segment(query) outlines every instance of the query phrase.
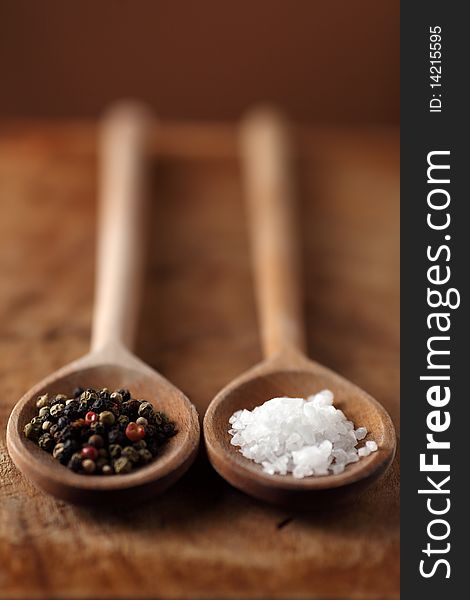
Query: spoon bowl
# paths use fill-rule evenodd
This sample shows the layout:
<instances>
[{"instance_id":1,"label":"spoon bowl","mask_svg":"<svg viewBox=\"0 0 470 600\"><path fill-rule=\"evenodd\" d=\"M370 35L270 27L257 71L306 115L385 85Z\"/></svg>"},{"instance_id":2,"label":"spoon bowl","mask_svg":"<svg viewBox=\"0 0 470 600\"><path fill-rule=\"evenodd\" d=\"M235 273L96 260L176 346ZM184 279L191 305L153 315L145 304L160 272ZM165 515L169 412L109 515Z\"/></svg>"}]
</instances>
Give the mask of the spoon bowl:
<instances>
[{"instance_id":1,"label":"spoon bowl","mask_svg":"<svg viewBox=\"0 0 470 600\"><path fill-rule=\"evenodd\" d=\"M183 475L192 463L197 453L199 441L199 424L196 410L183 393L152 369L124 349L120 349L110 361L109 354L90 354L62 368L33 387L17 403L10 416L7 428L7 443L9 454L20 471L37 486L60 499L79 504L125 503L145 500L154 495L162 492ZM160 454L150 463L128 474L105 476L88 476L70 471L36 444L24 437L23 428L37 413L36 400L39 395L64 393L71 397L73 389L79 386L94 388L107 387L111 389L128 388L134 398L142 398L152 403L156 409L163 411L177 424L177 433L162 446Z\"/></svg>"},{"instance_id":2,"label":"spoon bowl","mask_svg":"<svg viewBox=\"0 0 470 600\"><path fill-rule=\"evenodd\" d=\"M395 432L389 416L382 406L363 390L323 366L298 355L294 364L288 365L284 359L269 359L251 369L232 382L215 397L205 415L204 429L207 452L213 466L228 482L246 493L265 501L290 507L309 509L344 501L360 492L384 473L394 458L396 445ZM378 450L354 463L348 465L342 474L296 479L292 474L282 475L271 475L264 472L261 466L243 456L237 447L231 444L229 419L235 411L242 409L252 410L269 399L282 396L305 398L324 389L330 389L335 395L335 407L342 410L355 425L366 427L368 434L364 441L369 439L377 442Z\"/></svg>"}]
</instances>

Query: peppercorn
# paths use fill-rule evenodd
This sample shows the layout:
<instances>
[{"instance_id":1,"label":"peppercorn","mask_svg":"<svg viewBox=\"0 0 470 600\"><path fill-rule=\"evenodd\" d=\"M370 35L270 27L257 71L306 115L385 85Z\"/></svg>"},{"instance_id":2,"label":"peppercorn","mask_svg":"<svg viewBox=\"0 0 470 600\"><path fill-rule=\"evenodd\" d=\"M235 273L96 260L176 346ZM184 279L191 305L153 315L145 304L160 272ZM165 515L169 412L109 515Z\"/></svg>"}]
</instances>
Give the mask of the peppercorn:
<instances>
[{"instance_id":1,"label":"peppercorn","mask_svg":"<svg viewBox=\"0 0 470 600\"><path fill-rule=\"evenodd\" d=\"M31 419L31 423L34 425L42 426L42 423L46 420L44 417L36 416Z\"/></svg>"},{"instance_id":2,"label":"peppercorn","mask_svg":"<svg viewBox=\"0 0 470 600\"><path fill-rule=\"evenodd\" d=\"M67 467L72 470L76 472L77 472L81 469L82 463L82 458L80 453L74 453L67 464Z\"/></svg>"},{"instance_id":3,"label":"peppercorn","mask_svg":"<svg viewBox=\"0 0 470 600\"><path fill-rule=\"evenodd\" d=\"M68 419L65 417L59 417L59 420L58 418L57 423L58 429L62 429L66 427L68 424Z\"/></svg>"},{"instance_id":4,"label":"peppercorn","mask_svg":"<svg viewBox=\"0 0 470 600\"><path fill-rule=\"evenodd\" d=\"M95 461L98 457L98 453L97 449L92 446L86 446L82 448L81 453L82 458L87 459L89 459Z\"/></svg>"},{"instance_id":5,"label":"peppercorn","mask_svg":"<svg viewBox=\"0 0 470 600\"><path fill-rule=\"evenodd\" d=\"M94 461L90 459L86 459L82 461L82 467L83 471L87 474L91 474L94 473L96 469L96 465Z\"/></svg>"},{"instance_id":6,"label":"peppercorn","mask_svg":"<svg viewBox=\"0 0 470 600\"><path fill-rule=\"evenodd\" d=\"M129 473L132 469L132 464L130 460L125 457L121 457L114 461L113 465L114 469L117 474L122 474Z\"/></svg>"},{"instance_id":7,"label":"peppercorn","mask_svg":"<svg viewBox=\"0 0 470 600\"><path fill-rule=\"evenodd\" d=\"M65 409L65 404L61 403L62 402L58 402L54 404L53 404L50 409L50 416L56 418L60 417L64 411Z\"/></svg>"},{"instance_id":8,"label":"peppercorn","mask_svg":"<svg viewBox=\"0 0 470 600\"><path fill-rule=\"evenodd\" d=\"M49 403L48 393L43 395L39 396L36 402L36 407L40 409L48 405Z\"/></svg>"},{"instance_id":9,"label":"peppercorn","mask_svg":"<svg viewBox=\"0 0 470 600\"><path fill-rule=\"evenodd\" d=\"M125 433L127 438L133 442L139 441L145 437L145 430L143 426L138 425L134 422L130 422L126 429Z\"/></svg>"},{"instance_id":10,"label":"peppercorn","mask_svg":"<svg viewBox=\"0 0 470 600\"><path fill-rule=\"evenodd\" d=\"M62 456L64 449L64 444L62 443L57 443L54 448L52 453L54 458L60 459L61 455Z\"/></svg>"},{"instance_id":11,"label":"peppercorn","mask_svg":"<svg viewBox=\"0 0 470 600\"><path fill-rule=\"evenodd\" d=\"M128 389L124 389L122 388L117 390L117 393L121 394L122 398L122 399L124 402L129 400L131 399L131 395Z\"/></svg>"},{"instance_id":12,"label":"peppercorn","mask_svg":"<svg viewBox=\"0 0 470 600\"><path fill-rule=\"evenodd\" d=\"M81 387L76 387L73 391L73 397L75 398L79 398L82 394L84 391L85 390Z\"/></svg>"},{"instance_id":13,"label":"peppercorn","mask_svg":"<svg viewBox=\"0 0 470 600\"><path fill-rule=\"evenodd\" d=\"M139 416L148 419L152 417L154 413L154 410L152 404L148 402L142 402L138 408L138 412Z\"/></svg>"},{"instance_id":14,"label":"peppercorn","mask_svg":"<svg viewBox=\"0 0 470 600\"><path fill-rule=\"evenodd\" d=\"M137 450L144 449L147 447L147 442L144 440L146 439L142 439L138 441L133 443L133 447Z\"/></svg>"},{"instance_id":15,"label":"peppercorn","mask_svg":"<svg viewBox=\"0 0 470 600\"><path fill-rule=\"evenodd\" d=\"M85 417L85 421L88 425L89 424L96 422L98 420L98 416L96 412L90 411L86 413Z\"/></svg>"},{"instance_id":16,"label":"peppercorn","mask_svg":"<svg viewBox=\"0 0 470 600\"><path fill-rule=\"evenodd\" d=\"M99 422L108 427L110 427L114 424L115 420L115 418L114 414L110 411L104 411L99 414Z\"/></svg>"},{"instance_id":17,"label":"peppercorn","mask_svg":"<svg viewBox=\"0 0 470 600\"><path fill-rule=\"evenodd\" d=\"M39 447L48 452L52 452L55 446L55 442L51 435L49 433L45 433L39 437L38 442Z\"/></svg>"},{"instance_id":18,"label":"peppercorn","mask_svg":"<svg viewBox=\"0 0 470 600\"><path fill-rule=\"evenodd\" d=\"M93 399L92 397L92 393L89 391L87 390L82 392L79 398L81 402L91 403Z\"/></svg>"},{"instance_id":19,"label":"peppercorn","mask_svg":"<svg viewBox=\"0 0 470 600\"><path fill-rule=\"evenodd\" d=\"M109 463L107 459L103 457L99 457L95 462L97 470L102 472L102 468Z\"/></svg>"},{"instance_id":20,"label":"peppercorn","mask_svg":"<svg viewBox=\"0 0 470 600\"><path fill-rule=\"evenodd\" d=\"M67 396L63 394L58 394L54 397L53 402L54 403L60 403L65 404L66 399L67 401Z\"/></svg>"},{"instance_id":21,"label":"peppercorn","mask_svg":"<svg viewBox=\"0 0 470 600\"><path fill-rule=\"evenodd\" d=\"M111 444L108 449L110 457L114 459L116 459L120 457L122 451L122 447L120 445L116 444Z\"/></svg>"},{"instance_id":22,"label":"peppercorn","mask_svg":"<svg viewBox=\"0 0 470 600\"><path fill-rule=\"evenodd\" d=\"M49 416L50 410L48 406L43 406L39 411L39 416L42 417L46 416L45 417Z\"/></svg>"},{"instance_id":23,"label":"peppercorn","mask_svg":"<svg viewBox=\"0 0 470 600\"><path fill-rule=\"evenodd\" d=\"M138 463L139 461L139 455L137 450L136 450L131 446L126 446L122 451L121 456L123 456L127 458L134 464Z\"/></svg>"},{"instance_id":24,"label":"peppercorn","mask_svg":"<svg viewBox=\"0 0 470 600\"><path fill-rule=\"evenodd\" d=\"M126 428L130 421L129 419L130 418L125 415L120 415L117 420L118 425L121 430L121 431L125 431Z\"/></svg>"},{"instance_id":25,"label":"peppercorn","mask_svg":"<svg viewBox=\"0 0 470 600\"><path fill-rule=\"evenodd\" d=\"M140 404L141 403L137 400L129 400L122 403L122 414L128 416L130 420L134 420L133 419L138 417L138 411Z\"/></svg>"},{"instance_id":26,"label":"peppercorn","mask_svg":"<svg viewBox=\"0 0 470 600\"><path fill-rule=\"evenodd\" d=\"M77 419L80 415L80 401L76 400L71 400L67 402L64 411L64 416L72 420Z\"/></svg>"},{"instance_id":27,"label":"peppercorn","mask_svg":"<svg viewBox=\"0 0 470 600\"><path fill-rule=\"evenodd\" d=\"M103 388L99 391L99 397L104 399L108 399L110 395L109 390L107 387Z\"/></svg>"},{"instance_id":28,"label":"peppercorn","mask_svg":"<svg viewBox=\"0 0 470 600\"><path fill-rule=\"evenodd\" d=\"M151 461L153 457L151 452L147 449L144 449L146 448L138 450L138 452L139 460L144 464L146 464Z\"/></svg>"},{"instance_id":29,"label":"peppercorn","mask_svg":"<svg viewBox=\"0 0 470 600\"><path fill-rule=\"evenodd\" d=\"M108 440L110 444L115 444L124 445L126 441L126 437L118 428L114 428L109 431L108 436Z\"/></svg>"},{"instance_id":30,"label":"peppercorn","mask_svg":"<svg viewBox=\"0 0 470 600\"><path fill-rule=\"evenodd\" d=\"M24 429L24 433L27 438L31 440L37 440L41 431L41 427L40 425L30 422L25 425Z\"/></svg>"},{"instance_id":31,"label":"peppercorn","mask_svg":"<svg viewBox=\"0 0 470 600\"><path fill-rule=\"evenodd\" d=\"M107 464L103 466L101 470L102 474L106 475L110 475L114 472L112 467L108 464Z\"/></svg>"},{"instance_id":32,"label":"peppercorn","mask_svg":"<svg viewBox=\"0 0 470 600\"><path fill-rule=\"evenodd\" d=\"M58 425L53 423L49 428L49 431L50 435L54 436L58 430ZM49 421L45 421L43 424L43 428L45 424L45 423L49 423Z\"/></svg>"},{"instance_id":33,"label":"peppercorn","mask_svg":"<svg viewBox=\"0 0 470 600\"><path fill-rule=\"evenodd\" d=\"M107 458L108 458L109 454L108 450L104 449L106 448L101 448L98 450L98 454L100 457Z\"/></svg>"},{"instance_id":34,"label":"peppercorn","mask_svg":"<svg viewBox=\"0 0 470 600\"><path fill-rule=\"evenodd\" d=\"M47 420L42 423L42 430L45 432L49 432L52 426L52 422Z\"/></svg>"},{"instance_id":35,"label":"peppercorn","mask_svg":"<svg viewBox=\"0 0 470 600\"><path fill-rule=\"evenodd\" d=\"M143 417L138 417L136 420L136 424L144 426L144 427L148 425L148 421L147 418Z\"/></svg>"},{"instance_id":36,"label":"peppercorn","mask_svg":"<svg viewBox=\"0 0 470 600\"><path fill-rule=\"evenodd\" d=\"M100 435L94 434L89 437L88 442L90 445L98 449L103 447L104 443L103 439Z\"/></svg>"}]
</instances>

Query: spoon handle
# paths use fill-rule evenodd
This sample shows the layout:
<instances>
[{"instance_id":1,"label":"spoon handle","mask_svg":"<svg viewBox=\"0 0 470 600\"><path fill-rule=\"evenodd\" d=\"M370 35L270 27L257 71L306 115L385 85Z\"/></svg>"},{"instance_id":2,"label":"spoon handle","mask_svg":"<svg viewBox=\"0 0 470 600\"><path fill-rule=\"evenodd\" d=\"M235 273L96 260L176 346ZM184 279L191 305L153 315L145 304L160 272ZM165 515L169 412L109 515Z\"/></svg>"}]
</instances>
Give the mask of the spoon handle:
<instances>
[{"instance_id":1,"label":"spoon handle","mask_svg":"<svg viewBox=\"0 0 470 600\"><path fill-rule=\"evenodd\" d=\"M281 116L271 109L259 109L245 117L241 127L241 150L245 189L248 205L258 313L260 322L264 356L268 358L285 351L294 350L304 351L306 346L302 302L300 264L295 196L291 169L291 144L288 125Z\"/></svg>"},{"instance_id":2,"label":"spoon handle","mask_svg":"<svg viewBox=\"0 0 470 600\"><path fill-rule=\"evenodd\" d=\"M106 115L101 126L100 139L99 220L97 246L97 262L91 350L98 351L113 345L120 345L131 349L134 342L143 273L145 193L145 159L148 134L151 117L145 107L136 103L122 103L112 108Z\"/></svg>"}]
</instances>

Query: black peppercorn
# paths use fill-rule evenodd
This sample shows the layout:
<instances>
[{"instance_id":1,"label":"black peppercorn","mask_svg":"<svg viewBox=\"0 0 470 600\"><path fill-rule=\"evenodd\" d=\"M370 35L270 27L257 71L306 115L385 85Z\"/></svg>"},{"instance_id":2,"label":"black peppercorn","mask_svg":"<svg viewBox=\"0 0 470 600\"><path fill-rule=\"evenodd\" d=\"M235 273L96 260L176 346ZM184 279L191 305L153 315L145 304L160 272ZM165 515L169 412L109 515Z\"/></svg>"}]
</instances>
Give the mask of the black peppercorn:
<instances>
[{"instance_id":1,"label":"black peppercorn","mask_svg":"<svg viewBox=\"0 0 470 600\"><path fill-rule=\"evenodd\" d=\"M48 452L52 452L54 448L55 444L55 442L52 436L48 433L45 433L39 437L38 442L39 447Z\"/></svg>"},{"instance_id":2,"label":"black peppercorn","mask_svg":"<svg viewBox=\"0 0 470 600\"><path fill-rule=\"evenodd\" d=\"M129 400L131 399L131 395L128 389L122 389L122 388L117 390L117 391L120 395L121 393L122 399L124 402Z\"/></svg>"},{"instance_id":3,"label":"black peppercorn","mask_svg":"<svg viewBox=\"0 0 470 600\"><path fill-rule=\"evenodd\" d=\"M124 445L126 442L126 438L124 434L117 428L114 428L109 431L108 436L108 440L110 444L115 444Z\"/></svg>"},{"instance_id":4,"label":"black peppercorn","mask_svg":"<svg viewBox=\"0 0 470 600\"><path fill-rule=\"evenodd\" d=\"M79 398L82 394L84 391L85 390L81 387L76 387L73 391L73 397L75 398Z\"/></svg>"},{"instance_id":5,"label":"black peppercorn","mask_svg":"<svg viewBox=\"0 0 470 600\"><path fill-rule=\"evenodd\" d=\"M68 468L76 472L78 472L81 468L82 462L82 458L80 453L74 453L71 457L67 465Z\"/></svg>"},{"instance_id":6,"label":"black peppercorn","mask_svg":"<svg viewBox=\"0 0 470 600\"><path fill-rule=\"evenodd\" d=\"M73 420L77 419L80 415L80 401L76 400L72 400L67 404L66 405L64 411L64 416L68 418L69 419Z\"/></svg>"},{"instance_id":7,"label":"black peppercorn","mask_svg":"<svg viewBox=\"0 0 470 600\"><path fill-rule=\"evenodd\" d=\"M122 414L123 414L129 417L130 421L134 421L138 416L138 410L140 406L140 402L137 400L129 400L122 403Z\"/></svg>"}]
</instances>

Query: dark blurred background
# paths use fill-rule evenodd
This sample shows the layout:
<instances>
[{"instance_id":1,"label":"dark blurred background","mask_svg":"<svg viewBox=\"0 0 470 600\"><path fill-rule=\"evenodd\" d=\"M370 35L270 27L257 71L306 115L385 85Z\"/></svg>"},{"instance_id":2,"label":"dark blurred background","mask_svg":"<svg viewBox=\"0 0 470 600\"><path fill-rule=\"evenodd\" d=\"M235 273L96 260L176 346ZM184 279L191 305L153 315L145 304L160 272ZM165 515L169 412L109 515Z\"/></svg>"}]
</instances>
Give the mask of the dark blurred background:
<instances>
[{"instance_id":1,"label":"dark blurred background","mask_svg":"<svg viewBox=\"0 0 470 600\"><path fill-rule=\"evenodd\" d=\"M278 103L299 120L344 123L397 123L399 118L399 0L337 0L333 2L310 0L225 0L82 0L78 1L48 0L0 0L0 116L47 117L93 116L115 97L132 96L148 100L163 118L234 119L251 103L267 100Z\"/></svg>"}]
</instances>

